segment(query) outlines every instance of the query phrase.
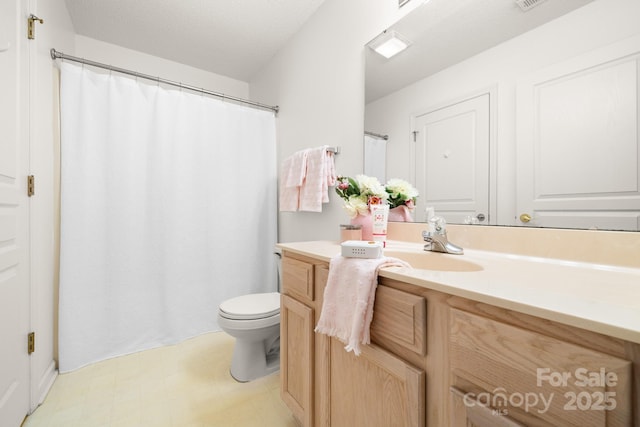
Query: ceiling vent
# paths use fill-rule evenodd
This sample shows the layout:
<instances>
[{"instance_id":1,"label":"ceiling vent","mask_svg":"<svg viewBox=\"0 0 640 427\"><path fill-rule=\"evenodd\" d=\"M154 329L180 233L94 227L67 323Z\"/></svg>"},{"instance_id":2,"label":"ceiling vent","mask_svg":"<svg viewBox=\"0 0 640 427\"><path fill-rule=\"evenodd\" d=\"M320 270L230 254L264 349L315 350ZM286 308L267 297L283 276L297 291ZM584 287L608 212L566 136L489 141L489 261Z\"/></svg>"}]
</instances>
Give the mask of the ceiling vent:
<instances>
[{"instance_id":1,"label":"ceiling vent","mask_svg":"<svg viewBox=\"0 0 640 427\"><path fill-rule=\"evenodd\" d=\"M516 4L525 12L532 9L533 8L544 2L546 0L515 0Z\"/></svg>"}]
</instances>

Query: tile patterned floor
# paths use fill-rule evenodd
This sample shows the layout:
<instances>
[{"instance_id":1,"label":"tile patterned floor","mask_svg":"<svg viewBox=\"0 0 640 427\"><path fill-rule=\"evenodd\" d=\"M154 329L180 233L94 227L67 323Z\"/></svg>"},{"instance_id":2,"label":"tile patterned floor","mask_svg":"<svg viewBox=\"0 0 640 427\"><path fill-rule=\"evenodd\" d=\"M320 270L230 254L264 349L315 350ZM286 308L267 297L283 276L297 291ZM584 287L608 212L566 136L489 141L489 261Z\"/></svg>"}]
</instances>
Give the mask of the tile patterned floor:
<instances>
[{"instance_id":1,"label":"tile patterned floor","mask_svg":"<svg viewBox=\"0 0 640 427\"><path fill-rule=\"evenodd\" d=\"M147 427L296 427L297 423L279 397L279 374L275 374L247 383L237 383L229 374L234 339L223 332L215 332L196 337L180 344L146 351L101 362L70 373L59 375L45 401L24 423L24 427Z\"/></svg>"}]
</instances>

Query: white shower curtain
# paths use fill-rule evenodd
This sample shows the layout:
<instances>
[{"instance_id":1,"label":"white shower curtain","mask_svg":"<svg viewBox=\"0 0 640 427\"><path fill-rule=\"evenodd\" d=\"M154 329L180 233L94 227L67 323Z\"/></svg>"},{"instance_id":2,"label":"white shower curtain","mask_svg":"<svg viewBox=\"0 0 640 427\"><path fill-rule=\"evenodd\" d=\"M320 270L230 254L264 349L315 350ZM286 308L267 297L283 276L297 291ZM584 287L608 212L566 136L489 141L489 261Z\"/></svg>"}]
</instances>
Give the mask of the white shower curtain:
<instances>
[{"instance_id":1,"label":"white shower curtain","mask_svg":"<svg viewBox=\"0 0 640 427\"><path fill-rule=\"evenodd\" d=\"M276 186L275 119L272 112L245 107L199 95L138 82L122 76L98 73L69 63L62 63L61 100L61 243L59 321L59 371L66 372L103 359L176 342L218 329L216 318L219 303L228 298L252 292L276 291L276 267L273 254L276 237Z\"/></svg>"},{"instance_id":2,"label":"white shower curtain","mask_svg":"<svg viewBox=\"0 0 640 427\"><path fill-rule=\"evenodd\" d=\"M386 149L387 141L384 139L364 134L364 174L366 175L375 177L382 183L386 183Z\"/></svg>"}]
</instances>

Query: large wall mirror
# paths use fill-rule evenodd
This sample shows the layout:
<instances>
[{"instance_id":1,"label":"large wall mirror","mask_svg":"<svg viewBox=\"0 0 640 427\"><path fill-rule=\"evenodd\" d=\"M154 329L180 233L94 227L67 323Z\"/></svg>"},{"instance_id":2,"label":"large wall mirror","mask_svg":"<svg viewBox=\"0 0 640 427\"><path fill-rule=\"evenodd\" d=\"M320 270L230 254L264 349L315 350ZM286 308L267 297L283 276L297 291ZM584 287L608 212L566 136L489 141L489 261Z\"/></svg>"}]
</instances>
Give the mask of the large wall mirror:
<instances>
[{"instance_id":1,"label":"large wall mirror","mask_svg":"<svg viewBox=\"0 0 640 427\"><path fill-rule=\"evenodd\" d=\"M531 6L527 11L514 0L432 0L422 3L385 32L395 32L411 43L407 49L388 59L366 46L365 131L387 136L385 178L403 178L415 184L420 193L414 216L416 221L425 221L425 207L432 207L450 223L639 231L640 227L640 82L640 29L636 19L640 14L640 3L636 0L553 0L524 2Z\"/></svg>"}]
</instances>

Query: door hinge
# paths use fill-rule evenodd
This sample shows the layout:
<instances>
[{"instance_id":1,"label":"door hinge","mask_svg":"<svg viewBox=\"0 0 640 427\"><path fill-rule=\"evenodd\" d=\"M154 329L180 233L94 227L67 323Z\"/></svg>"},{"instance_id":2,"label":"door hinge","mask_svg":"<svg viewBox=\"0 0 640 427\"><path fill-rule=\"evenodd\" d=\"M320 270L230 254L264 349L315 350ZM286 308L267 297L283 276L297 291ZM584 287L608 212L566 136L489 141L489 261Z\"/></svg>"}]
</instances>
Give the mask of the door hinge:
<instances>
[{"instance_id":1,"label":"door hinge","mask_svg":"<svg viewBox=\"0 0 640 427\"><path fill-rule=\"evenodd\" d=\"M31 197L35 194L35 180L34 175L29 175L27 178L27 194L30 198Z\"/></svg>"},{"instance_id":2,"label":"door hinge","mask_svg":"<svg viewBox=\"0 0 640 427\"><path fill-rule=\"evenodd\" d=\"M33 353L35 350L35 332L30 332L28 335L28 353L29 355Z\"/></svg>"},{"instance_id":3,"label":"door hinge","mask_svg":"<svg viewBox=\"0 0 640 427\"><path fill-rule=\"evenodd\" d=\"M420 132L416 131L412 131L413 137L413 142L417 142L417 134Z\"/></svg>"},{"instance_id":4,"label":"door hinge","mask_svg":"<svg viewBox=\"0 0 640 427\"><path fill-rule=\"evenodd\" d=\"M33 14L29 14L31 15L28 18L28 28L27 26L28 31L27 38L31 40L35 39L35 23L36 21L42 24L44 23L43 19L39 18Z\"/></svg>"}]
</instances>

